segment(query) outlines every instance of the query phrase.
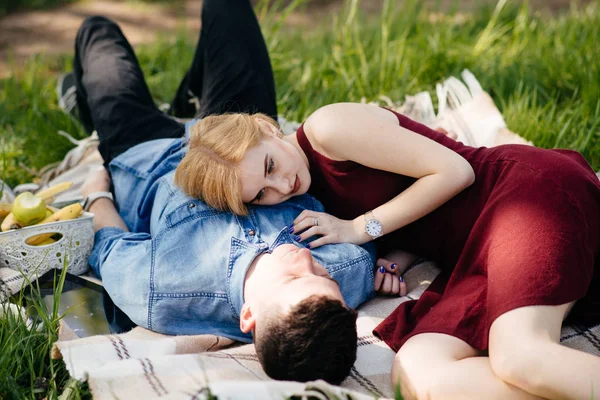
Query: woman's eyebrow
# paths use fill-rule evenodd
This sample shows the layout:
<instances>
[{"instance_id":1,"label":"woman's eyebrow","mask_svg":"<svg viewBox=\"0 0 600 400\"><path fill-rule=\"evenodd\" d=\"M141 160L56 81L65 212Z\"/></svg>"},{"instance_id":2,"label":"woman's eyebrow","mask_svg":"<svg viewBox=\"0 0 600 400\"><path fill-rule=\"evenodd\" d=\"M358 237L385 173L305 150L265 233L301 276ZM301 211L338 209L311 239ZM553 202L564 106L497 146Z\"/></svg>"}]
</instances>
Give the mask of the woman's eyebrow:
<instances>
[{"instance_id":1,"label":"woman's eyebrow","mask_svg":"<svg viewBox=\"0 0 600 400\"><path fill-rule=\"evenodd\" d=\"M264 177L266 178L268 166L268 153L266 153L264 161Z\"/></svg>"}]
</instances>

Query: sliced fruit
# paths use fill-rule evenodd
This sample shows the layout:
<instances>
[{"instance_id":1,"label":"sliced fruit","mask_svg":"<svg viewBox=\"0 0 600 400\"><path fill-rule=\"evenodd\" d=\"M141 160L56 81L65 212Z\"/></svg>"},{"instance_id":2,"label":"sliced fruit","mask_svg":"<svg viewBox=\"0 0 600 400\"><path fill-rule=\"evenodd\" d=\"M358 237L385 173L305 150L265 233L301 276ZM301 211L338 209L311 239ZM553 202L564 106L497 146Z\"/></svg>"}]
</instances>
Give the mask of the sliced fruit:
<instances>
[{"instance_id":1,"label":"sliced fruit","mask_svg":"<svg viewBox=\"0 0 600 400\"><path fill-rule=\"evenodd\" d=\"M41 198L29 192L24 192L16 197L12 205L12 212L17 221L24 226L28 226L39 222L45 218L46 214L46 206Z\"/></svg>"}]
</instances>

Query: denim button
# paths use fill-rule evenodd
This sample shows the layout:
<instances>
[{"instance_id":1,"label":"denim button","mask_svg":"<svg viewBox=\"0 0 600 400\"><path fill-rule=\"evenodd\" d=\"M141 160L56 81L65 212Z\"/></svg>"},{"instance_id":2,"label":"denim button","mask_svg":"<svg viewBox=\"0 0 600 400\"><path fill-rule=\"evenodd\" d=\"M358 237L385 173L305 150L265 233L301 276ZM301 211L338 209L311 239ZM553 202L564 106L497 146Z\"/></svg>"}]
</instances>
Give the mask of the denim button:
<instances>
[{"instance_id":1,"label":"denim button","mask_svg":"<svg viewBox=\"0 0 600 400\"><path fill-rule=\"evenodd\" d=\"M192 202L189 206L189 208L195 208L195 204L193 203Z\"/></svg>"},{"instance_id":2,"label":"denim button","mask_svg":"<svg viewBox=\"0 0 600 400\"><path fill-rule=\"evenodd\" d=\"M251 236L255 236L256 233L255 230L250 229L248 232L249 235Z\"/></svg>"}]
</instances>

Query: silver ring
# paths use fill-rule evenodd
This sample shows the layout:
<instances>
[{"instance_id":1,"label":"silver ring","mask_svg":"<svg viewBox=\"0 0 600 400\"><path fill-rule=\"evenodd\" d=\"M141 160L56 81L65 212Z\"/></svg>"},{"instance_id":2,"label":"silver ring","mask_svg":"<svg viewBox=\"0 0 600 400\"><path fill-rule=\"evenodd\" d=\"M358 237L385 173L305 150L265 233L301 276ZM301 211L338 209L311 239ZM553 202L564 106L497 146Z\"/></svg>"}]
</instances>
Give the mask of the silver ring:
<instances>
[{"instance_id":1,"label":"silver ring","mask_svg":"<svg viewBox=\"0 0 600 400\"><path fill-rule=\"evenodd\" d=\"M319 221L318 218L314 218L313 226L314 224L314 226L318 226L319 225Z\"/></svg>"}]
</instances>

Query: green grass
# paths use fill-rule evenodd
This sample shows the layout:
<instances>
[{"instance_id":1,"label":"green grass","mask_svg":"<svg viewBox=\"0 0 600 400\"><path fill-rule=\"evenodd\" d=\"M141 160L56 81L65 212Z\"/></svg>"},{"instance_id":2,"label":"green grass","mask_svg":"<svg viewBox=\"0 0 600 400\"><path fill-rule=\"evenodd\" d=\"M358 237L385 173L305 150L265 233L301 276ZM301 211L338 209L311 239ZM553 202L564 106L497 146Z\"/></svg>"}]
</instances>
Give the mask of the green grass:
<instances>
[{"instance_id":1,"label":"green grass","mask_svg":"<svg viewBox=\"0 0 600 400\"><path fill-rule=\"evenodd\" d=\"M64 389L69 377L63 362L59 360L51 360L50 355L52 344L58 339L58 329L61 316L58 311L58 306L65 277L64 273L56 272L54 278L54 295L55 301L52 309L48 309L41 297L39 286L35 283L31 284L31 289L27 295L22 292L10 301L22 308L32 317L30 326L18 315L8 312L6 318L0 318L0 399L57 399ZM74 388L72 399L90 398L89 391L80 384L71 383ZM6 305L0 305L6 309Z\"/></svg>"},{"instance_id":2,"label":"green grass","mask_svg":"<svg viewBox=\"0 0 600 400\"><path fill-rule=\"evenodd\" d=\"M600 169L600 38L600 0L593 2L584 8L574 7L563 15L544 17L534 14L527 8L499 2L496 9L483 9L467 16L450 15L433 22L417 0L408 0L396 7L396 1L385 0L382 16L366 16L359 12L357 1L349 0L344 13L330 19L328 15L320 26L292 28L264 7L257 8L271 55L277 85L280 114L292 119L302 120L319 107L330 102L372 100L384 94L397 101L422 90L434 91L435 83L450 75L457 75L465 68L470 69L494 98L511 129L542 147L564 147L581 151L596 170ZM0 82L0 149L2 156L0 176L12 186L33 179L36 170L49 163L61 159L72 145L56 133L60 129L80 138L86 136L79 124L58 109L54 90L57 74L69 70L71 57L45 58L40 56L30 60L24 67L15 67L14 76ZM12 376L6 383L0 383L0 393L12 393L14 398L41 398L35 379L44 377L50 383L44 395L54 399L66 381L66 371L57 363L49 360L48 352L54 339L59 316L50 312L42 332L30 334L18 321L0 323L0 377ZM169 102L192 57L195 38L180 33L139 49L138 56L152 92L158 102ZM288 11L298 4L293 1Z\"/></svg>"}]
</instances>

